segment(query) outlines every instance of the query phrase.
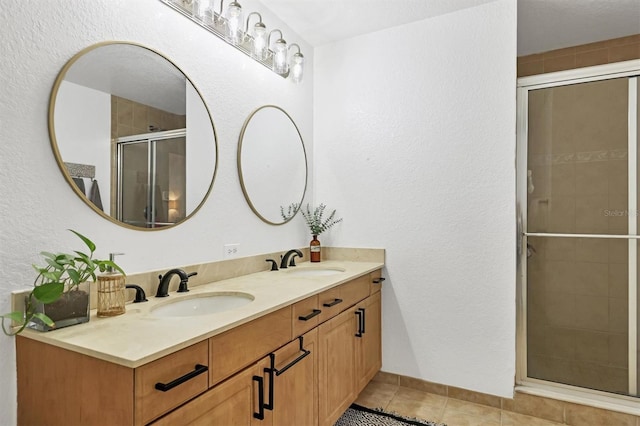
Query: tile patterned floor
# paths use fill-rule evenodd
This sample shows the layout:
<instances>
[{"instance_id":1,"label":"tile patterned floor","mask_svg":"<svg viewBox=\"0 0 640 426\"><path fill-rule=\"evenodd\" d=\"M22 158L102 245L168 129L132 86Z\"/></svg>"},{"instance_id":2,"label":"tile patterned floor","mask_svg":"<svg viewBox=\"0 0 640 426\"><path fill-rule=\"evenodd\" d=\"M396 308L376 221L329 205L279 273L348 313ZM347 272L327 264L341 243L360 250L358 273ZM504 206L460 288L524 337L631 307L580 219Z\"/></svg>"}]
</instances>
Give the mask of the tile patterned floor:
<instances>
[{"instance_id":1,"label":"tile patterned floor","mask_svg":"<svg viewBox=\"0 0 640 426\"><path fill-rule=\"evenodd\" d=\"M450 426L549 426L562 424L483 405L412 389L393 384L376 381L372 381L363 391L356 402L361 405L372 408L381 408L406 416L421 418L427 420L445 423Z\"/></svg>"}]
</instances>

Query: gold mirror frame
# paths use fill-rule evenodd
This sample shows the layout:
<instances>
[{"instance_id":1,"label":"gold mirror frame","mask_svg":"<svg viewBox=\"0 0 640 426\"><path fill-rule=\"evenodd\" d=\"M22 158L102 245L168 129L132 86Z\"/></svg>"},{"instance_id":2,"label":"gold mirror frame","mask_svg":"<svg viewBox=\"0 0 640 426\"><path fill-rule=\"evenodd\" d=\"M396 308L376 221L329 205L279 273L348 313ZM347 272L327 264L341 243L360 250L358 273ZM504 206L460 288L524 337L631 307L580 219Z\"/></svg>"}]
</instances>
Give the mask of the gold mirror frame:
<instances>
[{"instance_id":1,"label":"gold mirror frame","mask_svg":"<svg viewBox=\"0 0 640 426\"><path fill-rule=\"evenodd\" d=\"M252 211L265 223L276 226L286 224L294 218L300 209L305 196L308 182L308 161L303 138L295 122L289 114L283 109L275 105L263 105L252 112L247 118L244 123L239 137L237 155L237 166L240 183L242 191L247 202ZM283 113L293 126L298 136L304 158L305 174L304 186L295 211L289 218L280 222L275 222L266 218L258 209L252 200L248 191L243 173L241 153L242 155L243 142L247 128L255 114L266 108L273 108L278 110ZM272 190L277 191L277 188L272 188Z\"/></svg>"},{"instance_id":2,"label":"gold mirror frame","mask_svg":"<svg viewBox=\"0 0 640 426\"><path fill-rule=\"evenodd\" d=\"M219 156L218 152L217 133L209 110L201 93L182 69L164 55L153 49L138 43L126 41L106 41L89 46L74 55L62 68L55 81L50 95L48 115L48 128L51 146L56 161L65 179L71 188L87 206L99 215L113 223L126 228L138 231L158 231L172 228L186 221L195 215L202 207L207 200L213 187L217 173ZM164 59L183 75L197 93L208 116L212 131L215 156L214 168L211 181L200 203L181 220L172 224L155 228L137 227L119 220L96 207L78 187L74 182L61 156L56 135L54 119L55 115L55 106L59 89L69 70L76 62L87 53L102 47L112 45L122 45L138 47L146 50Z\"/></svg>"}]
</instances>

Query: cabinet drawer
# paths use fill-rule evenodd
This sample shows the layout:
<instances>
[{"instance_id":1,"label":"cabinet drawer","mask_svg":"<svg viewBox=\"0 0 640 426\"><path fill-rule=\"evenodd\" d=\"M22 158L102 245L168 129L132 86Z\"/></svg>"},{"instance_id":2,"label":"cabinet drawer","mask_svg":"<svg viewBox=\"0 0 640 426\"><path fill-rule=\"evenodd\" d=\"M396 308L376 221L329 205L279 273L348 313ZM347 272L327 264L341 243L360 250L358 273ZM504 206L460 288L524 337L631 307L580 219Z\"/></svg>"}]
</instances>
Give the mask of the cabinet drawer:
<instances>
[{"instance_id":1,"label":"cabinet drawer","mask_svg":"<svg viewBox=\"0 0 640 426\"><path fill-rule=\"evenodd\" d=\"M236 372L253 363L268 353L290 341L292 334L291 305L232 329L209 339L209 386L213 386Z\"/></svg>"},{"instance_id":2,"label":"cabinet drawer","mask_svg":"<svg viewBox=\"0 0 640 426\"><path fill-rule=\"evenodd\" d=\"M319 316L322 312L322 307L318 306L319 295L315 295L294 304L292 308L292 323L293 333L292 338L299 336L310 330L318 325Z\"/></svg>"},{"instance_id":3,"label":"cabinet drawer","mask_svg":"<svg viewBox=\"0 0 640 426\"><path fill-rule=\"evenodd\" d=\"M152 362L135 369L135 400L136 424L145 424L196 396L208 390L208 343L204 341ZM156 387L165 388L161 390Z\"/></svg>"},{"instance_id":4,"label":"cabinet drawer","mask_svg":"<svg viewBox=\"0 0 640 426\"><path fill-rule=\"evenodd\" d=\"M363 299L369 296L370 288L370 275L366 275L325 291L319 294L319 308L322 312L319 316L319 324L331 318L352 306Z\"/></svg>"},{"instance_id":5,"label":"cabinet drawer","mask_svg":"<svg viewBox=\"0 0 640 426\"><path fill-rule=\"evenodd\" d=\"M340 288L340 297L343 301L344 305L343 310L353 305L369 296L370 288L370 276L368 274L341 285Z\"/></svg>"},{"instance_id":6,"label":"cabinet drawer","mask_svg":"<svg viewBox=\"0 0 640 426\"><path fill-rule=\"evenodd\" d=\"M318 297L319 308L322 312L319 316L319 322L321 323L333 317L345 309L349 307L341 297L341 285L327 290L319 294ZM346 283L345 285L350 283Z\"/></svg>"}]
</instances>

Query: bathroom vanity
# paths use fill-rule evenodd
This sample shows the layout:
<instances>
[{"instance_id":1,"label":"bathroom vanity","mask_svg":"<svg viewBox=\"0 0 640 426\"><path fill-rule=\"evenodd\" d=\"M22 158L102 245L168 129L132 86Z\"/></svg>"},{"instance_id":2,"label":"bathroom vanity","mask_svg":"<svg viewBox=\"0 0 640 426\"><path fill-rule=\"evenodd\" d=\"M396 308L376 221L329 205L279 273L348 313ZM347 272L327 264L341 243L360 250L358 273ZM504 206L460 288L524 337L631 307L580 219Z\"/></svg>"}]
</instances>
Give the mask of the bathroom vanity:
<instances>
[{"instance_id":1,"label":"bathroom vanity","mask_svg":"<svg viewBox=\"0 0 640 426\"><path fill-rule=\"evenodd\" d=\"M381 367L381 270L383 262L322 262L322 268L335 268L331 275L314 274L310 264L273 272L259 272L196 287L185 296L171 292L167 300L152 300L148 303L127 306L128 314L103 320L93 317L89 323L45 333L28 330L16 339L18 379L18 424L78 424L141 425L147 424L166 425L187 424L226 425L333 425ZM159 307L181 298L199 298L212 292L251 294L253 300L245 305L218 313L179 317L159 317L154 314Z\"/></svg>"}]
</instances>

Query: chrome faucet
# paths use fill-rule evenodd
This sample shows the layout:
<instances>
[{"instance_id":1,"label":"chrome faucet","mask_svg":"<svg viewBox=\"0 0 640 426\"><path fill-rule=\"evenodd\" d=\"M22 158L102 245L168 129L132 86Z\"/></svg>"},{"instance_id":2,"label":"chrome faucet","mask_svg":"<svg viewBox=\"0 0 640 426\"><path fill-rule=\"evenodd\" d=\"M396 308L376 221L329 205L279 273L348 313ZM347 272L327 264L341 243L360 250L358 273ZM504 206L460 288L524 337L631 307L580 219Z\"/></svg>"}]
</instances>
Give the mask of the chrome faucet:
<instances>
[{"instance_id":1,"label":"chrome faucet","mask_svg":"<svg viewBox=\"0 0 640 426\"><path fill-rule=\"evenodd\" d=\"M292 267L296 267L294 259L296 255L300 258L304 257L303 256L302 252L297 249L293 249L288 251L282 256L281 255L281 260L280 269L288 268L287 267L287 265Z\"/></svg>"},{"instance_id":2,"label":"chrome faucet","mask_svg":"<svg viewBox=\"0 0 640 426\"><path fill-rule=\"evenodd\" d=\"M157 291L156 297L167 297L169 284L173 275L178 275L180 278L180 283L177 292L188 292L188 280L190 276L197 275L197 272L187 274L184 270L180 269L172 269L163 275L159 275L159 280L160 280Z\"/></svg>"}]
</instances>

